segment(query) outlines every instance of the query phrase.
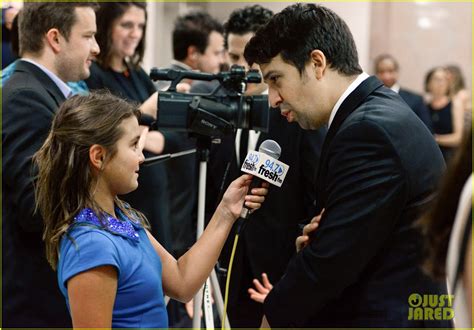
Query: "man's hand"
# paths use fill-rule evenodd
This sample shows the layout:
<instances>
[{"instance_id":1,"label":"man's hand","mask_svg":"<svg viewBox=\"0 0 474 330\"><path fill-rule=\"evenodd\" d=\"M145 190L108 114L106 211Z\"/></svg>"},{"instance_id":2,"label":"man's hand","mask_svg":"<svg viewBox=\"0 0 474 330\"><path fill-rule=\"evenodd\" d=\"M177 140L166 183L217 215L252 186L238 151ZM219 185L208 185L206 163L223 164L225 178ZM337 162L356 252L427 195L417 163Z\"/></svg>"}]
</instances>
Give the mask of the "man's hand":
<instances>
[{"instance_id":1,"label":"man's hand","mask_svg":"<svg viewBox=\"0 0 474 330\"><path fill-rule=\"evenodd\" d=\"M297 238L295 243L297 252L299 252L310 243L310 234L312 234L319 226L320 221L322 216L324 212L324 208L323 210L319 215L314 217L309 224L305 225L303 229L303 234Z\"/></svg>"},{"instance_id":2,"label":"man's hand","mask_svg":"<svg viewBox=\"0 0 474 330\"><path fill-rule=\"evenodd\" d=\"M262 273L262 278L263 286L258 279L254 279L253 282L255 286L256 290L252 288L249 288L248 291L249 294L251 299L260 303L263 303L265 299L269 292L273 289L273 285L270 282L267 275L268 274Z\"/></svg>"}]
</instances>

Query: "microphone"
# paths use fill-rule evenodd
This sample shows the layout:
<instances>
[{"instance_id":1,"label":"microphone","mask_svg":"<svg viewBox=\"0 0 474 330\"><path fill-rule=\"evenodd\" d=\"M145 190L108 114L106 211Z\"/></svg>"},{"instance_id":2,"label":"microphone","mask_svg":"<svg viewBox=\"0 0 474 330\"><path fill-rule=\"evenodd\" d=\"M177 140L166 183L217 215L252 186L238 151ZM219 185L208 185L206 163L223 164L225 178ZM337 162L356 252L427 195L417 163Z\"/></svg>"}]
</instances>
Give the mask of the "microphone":
<instances>
[{"instance_id":1,"label":"microphone","mask_svg":"<svg viewBox=\"0 0 474 330\"><path fill-rule=\"evenodd\" d=\"M252 181L249 190L250 192L253 188L261 186L262 180L269 182L271 184L281 187L289 168L289 166L279 161L278 160L281 154L281 148L277 142L271 139L263 141L259 148L259 151L253 151L249 152L242 165L241 171L251 174L256 177ZM246 219L250 216L250 209L244 205L241 214L241 218Z\"/></svg>"}]
</instances>

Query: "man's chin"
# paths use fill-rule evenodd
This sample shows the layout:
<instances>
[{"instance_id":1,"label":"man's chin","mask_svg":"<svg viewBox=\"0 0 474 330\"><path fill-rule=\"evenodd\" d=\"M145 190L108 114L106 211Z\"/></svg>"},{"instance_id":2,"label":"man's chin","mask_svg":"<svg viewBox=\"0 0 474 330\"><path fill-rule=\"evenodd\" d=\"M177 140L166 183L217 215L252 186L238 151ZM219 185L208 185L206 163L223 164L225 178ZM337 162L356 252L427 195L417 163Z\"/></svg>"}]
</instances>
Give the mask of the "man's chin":
<instances>
[{"instance_id":1,"label":"man's chin","mask_svg":"<svg viewBox=\"0 0 474 330\"><path fill-rule=\"evenodd\" d=\"M78 80L84 80L90 77L90 70L88 69L84 71L80 76Z\"/></svg>"}]
</instances>

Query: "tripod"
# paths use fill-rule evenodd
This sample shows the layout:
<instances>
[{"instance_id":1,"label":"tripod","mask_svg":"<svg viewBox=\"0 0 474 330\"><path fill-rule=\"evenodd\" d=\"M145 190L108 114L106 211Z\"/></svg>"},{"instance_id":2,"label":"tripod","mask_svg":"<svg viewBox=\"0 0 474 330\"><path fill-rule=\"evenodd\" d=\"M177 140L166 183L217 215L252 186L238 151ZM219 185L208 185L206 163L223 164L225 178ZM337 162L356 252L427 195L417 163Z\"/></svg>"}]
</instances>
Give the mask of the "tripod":
<instances>
[{"instance_id":1,"label":"tripod","mask_svg":"<svg viewBox=\"0 0 474 330\"><path fill-rule=\"evenodd\" d=\"M204 229L205 209L206 187L207 169L207 165L209 158L209 152L211 144L211 139L207 137L198 136L197 141L197 149L192 149L172 154L166 154L145 159L143 166L151 166L157 163L160 163L169 159L184 156L196 152L200 163L199 174L198 204L197 239L202 235ZM209 288L212 286L216 304L219 315L223 315L224 309L224 304L219 284L215 270L213 270L210 276L206 281L204 287L200 289L194 298L194 305L193 328L200 329L201 321L200 313L204 294L204 307L206 319L206 329L214 329L214 322ZM225 323L225 327L230 330L230 323L226 315L224 320L220 321Z\"/></svg>"},{"instance_id":2,"label":"tripod","mask_svg":"<svg viewBox=\"0 0 474 330\"><path fill-rule=\"evenodd\" d=\"M224 305L220 288L215 269L213 269L210 276L206 281L204 287L200 289L194 298L194 302L193 329L201 329L201 318L200 313L204 295L204 309L206 328L209 329L214 329L214 325L212 308L209 289L212 287L217 308L219 315L223 315L224 309ZM204 229L205 211L206 188L207 168L207 164L209 160L209 154L211 143L211 139L207 137L197 137L197 154L199 161L199 175L198 198L197 229L197 240L202 234ZM221 321L225 326L226 329L231 329L227 315L224 315Z\"/></svg>"}]
</instances>

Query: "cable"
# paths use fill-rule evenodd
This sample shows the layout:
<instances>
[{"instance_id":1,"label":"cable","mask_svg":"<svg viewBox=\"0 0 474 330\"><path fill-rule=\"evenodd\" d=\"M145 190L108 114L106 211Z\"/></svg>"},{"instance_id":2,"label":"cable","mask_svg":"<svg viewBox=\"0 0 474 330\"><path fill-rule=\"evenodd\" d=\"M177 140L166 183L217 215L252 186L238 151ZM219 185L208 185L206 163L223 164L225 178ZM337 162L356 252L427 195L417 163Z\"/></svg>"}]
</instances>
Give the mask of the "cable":
<instances>
[{"instance_id":1,"label":"cable","mask_svg":"<svg viewBox=\"0 0 474 330\"><path fill-rule=\"evenodd\" d=\"M240 218L239 217L237 224L237 229L235 237L234 236L234 241L232 250L229 262L227 274L225 290L224 306L223 315L221 319L224 320L227 313L228 300L230 283L233 262L238 242L240 233L243 228L245 223L244 219ZM223 320L222 325L222 330L225 330L225 323Z\"/></svg>"}]
</instances>

